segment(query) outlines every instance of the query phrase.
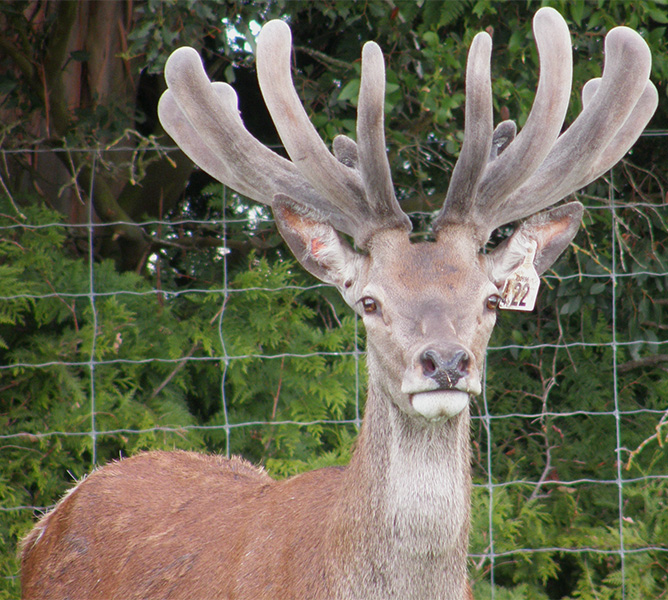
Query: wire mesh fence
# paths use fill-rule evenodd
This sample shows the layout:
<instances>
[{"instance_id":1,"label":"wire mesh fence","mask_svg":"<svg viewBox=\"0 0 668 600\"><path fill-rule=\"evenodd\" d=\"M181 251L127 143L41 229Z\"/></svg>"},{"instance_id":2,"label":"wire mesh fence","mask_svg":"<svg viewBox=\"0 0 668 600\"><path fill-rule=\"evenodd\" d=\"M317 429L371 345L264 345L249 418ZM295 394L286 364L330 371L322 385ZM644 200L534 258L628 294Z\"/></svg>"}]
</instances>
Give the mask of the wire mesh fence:
<instances>
[{"instance_id":1,"label":"wire mesh fence","mask_svg":"<svg viewBox=\"0 0 668 600\"><path fill-rule=\"evenodd\" d=\"M232 264L231 233L267 220L267 213L231 214L228 192L207 192L213 218L174 214L168 218L127 223L142 228L161 243L152 245L141 263L148 277L113 276L114 266L99 259L99 247L120 222L100 222L89 201L97 181L92 176L89 189L76 188L82 211L77 219L45 222L43 214L31 212L7 190L0 227L6 286L0 290L0 321L22 331L39 330L27 348L5 345L0 366L0 399L6 427L0 433L2 507L7 523L22 522L5 541L7 554L15 553L15 542L33 516L49 508L63 490L63 481L73 480L115 456L153 447L209 449L227 454L249 451L279 475L347 458L338 448L349 447L364 414L364 335L357 320L329 304L331 288L298 274L291 263L279 277L272 275L278 261L266 266L256 252L249 261L251 276ZM541 317L503 315L489 348L483 395L472 402L474 486L471 562L481 584L474 586L476 597L500 597L498 589L520 584L525 571L536 571L557 598L561 580L591 564L606 571L620 598L635 598L643 576L668 577L668 523L662 513L668 503L668 455L663 447L668 429L668 376L663 366L668 355L668 325L661 319L668 283L665 254L668 205L617 188L615 170L580 198L588 208L583 237L576 240L576 251L545 278ZM186 257L180 241L205 228L212 243L200 259ZM59 269L47 260L50 243L76 248L77 259ZM21 285L24 272L12 275L12 255L32 261L41 286ZM292 394L315 393L312 405L285 406ZM30 489L21 488L16 471L36 469ZM302 323L317 320L332 333L324 340ZM105 152L86 148L94 174ZM259 409L250 405L262 385L269 388ZM657 259L643 260L639 248L646 241ZM330 452L310 462L307 456L321 444ZM178 312L177 327L161 317L169 311ZM650 132L651 139L665 144L666 132ZM16 585L16 572L5 572L7 586ZM61 471L59 482L52 482L48 467ZM633 223L645 220L646 228L633 234ZM586 529L580 520L582 511L591 511ZM293 312L304 311L303 321L290 321ZM303 340L290 336L290 327L298 327ZM29 503L30 498L51 498L51 502ZM314 309L314 297L327 299ZM10 151L29 155L37 149ZM206 269L196 261L213 261ZM609 252L595 250L607 243Z\"/></svg>"}]
</instances>

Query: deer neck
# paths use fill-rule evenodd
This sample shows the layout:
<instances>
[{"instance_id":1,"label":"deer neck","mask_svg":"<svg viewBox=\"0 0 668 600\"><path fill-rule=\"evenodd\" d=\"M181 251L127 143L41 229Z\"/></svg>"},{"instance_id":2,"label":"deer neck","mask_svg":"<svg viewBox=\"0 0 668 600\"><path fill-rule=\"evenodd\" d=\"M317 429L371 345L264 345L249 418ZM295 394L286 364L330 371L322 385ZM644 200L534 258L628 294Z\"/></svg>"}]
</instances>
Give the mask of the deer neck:
<instances>
[{"instance_id":1,"label":"deer neck","mask_svg":"<svg viewBox=\"0 0 668 600\"><path fill-rule=\"evenodd\" d=\"M419 422L403 413L371 380L364 422L355 452L347 471L346 480L338 505L333 538L333 552L345 572L337 575L360 597L461 598L465 587L468 537L470 490L469 421L468 410L443 423ZM359 557L369 557L361 563Z\"/></svg>"}]
</instances>

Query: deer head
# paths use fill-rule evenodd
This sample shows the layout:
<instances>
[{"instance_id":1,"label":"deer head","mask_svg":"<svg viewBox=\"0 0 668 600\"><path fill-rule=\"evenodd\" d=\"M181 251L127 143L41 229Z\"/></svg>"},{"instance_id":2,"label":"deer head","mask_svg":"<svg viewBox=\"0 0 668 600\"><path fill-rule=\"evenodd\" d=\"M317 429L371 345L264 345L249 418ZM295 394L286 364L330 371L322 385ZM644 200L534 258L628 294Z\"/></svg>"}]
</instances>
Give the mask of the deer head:
<instances>
[{"instance_id":1,"label":"deer head","mask_svg":"<svg viewBox=\"0 0 668 600\"><path fill-rule=\"evenodd\" d=\"M409 238L411 224L394 195L384 136L384 58L378 45L370 41L363 47L356 141L344 136L336 137L331 154L311 124L295 92L290 73L291 41L289 26L278 20L264 25L257 44L258 78L265 101L291 160L286 160L264 147L245 130L238 113L235 92L225 83L210 83L195 50L184 47L171 55L165 73L169 88L160 101L159 114L164 127L196 164L225 184L255 200L271 205L281 234L303 266L318 278L337 287L348 304L364 319L368 334L370 379L380 382L398 407L407 414L434 419L454 416L467 405L468 395L481 392L480 370L502 290L510 274L527 259L539 274L545 271L569 244L578 229L583 209L577 201L539 213L610 169L630 148L657 107L657 91L648 79L651 61L647 46L636 32L620 26L606 37L606 63L602 78L589 81L583 91L583 111L574 123L561 134L571 90L572 69L570 36L565 22L555 10L544 7L534 17L534 32L540 58L540 80L531 113L518 136L513 121L502 122L494 130L490 76L491 37L486 33L477 34L470 49L466 77L465 139L443 206L433 222L436 242L413 244ZM481 253L492 231L501 225L524 220L511 237L489 254ZM353 250L338 232L352 236L358 250Z\"/></svg>"}]
</instances>

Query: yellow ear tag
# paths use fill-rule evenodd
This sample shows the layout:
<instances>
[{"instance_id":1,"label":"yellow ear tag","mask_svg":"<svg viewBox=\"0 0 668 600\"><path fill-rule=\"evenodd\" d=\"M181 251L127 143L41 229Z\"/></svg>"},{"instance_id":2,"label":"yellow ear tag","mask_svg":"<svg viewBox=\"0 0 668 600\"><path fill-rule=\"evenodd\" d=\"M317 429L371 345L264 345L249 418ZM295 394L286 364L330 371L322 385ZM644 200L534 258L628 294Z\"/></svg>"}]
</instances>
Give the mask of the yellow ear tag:
<instances>
[{"instance_id":1,"label":"yellow ear tag","mask_svg":"<svg viewBox=\"0 0 668 600\"><path fill-rule=\"evenodd\" d=\"M502 297L499 307L500 309L522 311L532 311L534 308L540 284L540 278L537 273L534 264L537 247L537 243L533 240L529 240L529 245L523 261L508 277L501 295Z\"/></svg>"}]
</instances>

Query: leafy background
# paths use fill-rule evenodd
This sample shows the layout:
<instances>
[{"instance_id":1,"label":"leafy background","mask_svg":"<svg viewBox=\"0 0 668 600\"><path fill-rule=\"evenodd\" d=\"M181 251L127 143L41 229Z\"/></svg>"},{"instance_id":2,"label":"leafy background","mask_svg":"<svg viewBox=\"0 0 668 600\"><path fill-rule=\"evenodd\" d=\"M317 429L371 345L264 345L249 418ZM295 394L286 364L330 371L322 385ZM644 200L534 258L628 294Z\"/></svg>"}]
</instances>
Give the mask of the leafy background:
<instances>
[{"instance_id":1,"label":"leafy background","mask_svg":"<svg viewBox=\"0 0 668 600\"><path fill-rule=\"evenodd\" d=\"M322 1L307 2L48 2L36 0L0 4L0 188L0 598L18 598L16 547L40 510L50 506L94 465L150 448L184 448L244 455L280 478L314 467L347 463L363 409L365 377L363 362L364 332L333 290L314 281L295 263L274 229L270 213L210 181L173 148L154 115L164 61L175 47L189 43L201 51L211 77L230 81L238 91L243 119L256 137L282 151L257 89L252 58L258 24L276 16L289 20L293 31L296 87L314 122L327 142L341 131L353 136L361 43L378 40L387 57L387 141L398 195L419 231L428 233L428 218L440 205L462 141L465 58L472 37L482 29L494 35L493 82L496 120L513 117L521 127L530 109L539 70L529 22L540 5L554 5L568 20L574 42L575 82L567 123L579 112L582 82L600 74L604 34L621 23L642 32L654 55L652 77L660 91L660 107L645 136L615 170L577 195L588 206L583 227L572 248L545 278L534 314L501 314L488 354L485 394L472 404L474 487L470 573L476 598L664 598L668 593L668 311L666 227L668 7L664 2Z\"/></svg>"}]
</instances>

